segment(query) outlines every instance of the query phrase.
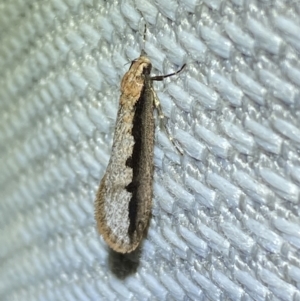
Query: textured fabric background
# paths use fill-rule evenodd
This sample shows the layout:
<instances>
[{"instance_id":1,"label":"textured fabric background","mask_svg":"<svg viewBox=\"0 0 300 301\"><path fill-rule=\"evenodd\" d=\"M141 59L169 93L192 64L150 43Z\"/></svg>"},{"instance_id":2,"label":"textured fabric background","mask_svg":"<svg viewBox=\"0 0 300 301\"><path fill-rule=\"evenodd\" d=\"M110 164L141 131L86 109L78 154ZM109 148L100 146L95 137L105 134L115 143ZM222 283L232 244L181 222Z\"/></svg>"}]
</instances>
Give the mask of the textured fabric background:
<instances>
[{"instance_id":1,"label":"textured fabric background","mask_svg":"<svg viewBox=\"0 0 300 301\"><path fill-rule=\"evenodd\" d=\"M300 6L298 1L194 0L132 0L116 1L92 0L6 1L0 2L0 300L70 300L300 300L300 228L299 224L300 154ZM187 67L181 74L154 85L162 103L168 126L184 151L183 157L178 154L162 130L156 128L153 213L147 237L140 250L128 256L121 256L110 251L95 229L93 206L96 191L109 159L115 118L117 113L120 81L133 59L139 56L143 43L141 38L145 21L148 27L146 50L153 63L153 74L163 74L177 70L186 61Z\"/></svg>"}]
</instances>

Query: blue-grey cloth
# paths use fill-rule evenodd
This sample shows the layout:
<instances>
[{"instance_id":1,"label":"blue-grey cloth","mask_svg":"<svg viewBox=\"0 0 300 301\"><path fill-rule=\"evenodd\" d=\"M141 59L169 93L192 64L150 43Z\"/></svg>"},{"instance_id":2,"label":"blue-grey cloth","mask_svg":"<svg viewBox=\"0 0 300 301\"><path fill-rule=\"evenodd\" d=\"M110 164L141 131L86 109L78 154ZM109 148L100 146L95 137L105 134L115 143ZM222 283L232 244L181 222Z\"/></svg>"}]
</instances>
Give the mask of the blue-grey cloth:
<instances>
[{"instance_id":1,"label":"blue-grey cloth","mask_svg":"<svg viewBox=\"0 0 300 301\"><path fill-rule=\"evenodd\" d=\"M120 1L64 0L30 1L3 1L0 5L0 301L110 300L279 300L290 301L300 300L300 225L299 221L300 157L300 11L298 1L186 0L128 0ZM137 58L144 47L153 65L153 74L160 75L176 71L186 62L186 67L180 74L154 84L166 117L163 121L183 154L179 153L168 138L167 131L157 123L155 145L153 210L148 232L139 250L124 257L111 251L96 230L94 218L94 203L96 191L109 159L120 92L120 81L133 59ZM146 42L143 37L145 23L147 27Z\"/></svg>"}]
</instances>

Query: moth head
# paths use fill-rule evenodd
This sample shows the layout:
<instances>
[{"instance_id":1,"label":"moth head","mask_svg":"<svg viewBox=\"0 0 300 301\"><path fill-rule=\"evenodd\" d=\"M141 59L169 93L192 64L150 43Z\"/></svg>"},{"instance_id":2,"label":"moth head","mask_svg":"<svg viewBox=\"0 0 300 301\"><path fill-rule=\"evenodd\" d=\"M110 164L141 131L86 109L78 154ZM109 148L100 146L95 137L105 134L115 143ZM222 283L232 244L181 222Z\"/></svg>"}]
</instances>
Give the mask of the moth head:
<instances>
[{"instance_id":1,"label":"moth head","mask_svg":"<svg viewBox=\"0 0 300 301\"><path fill-rule=\"evenodd\" d=\"M131 66L130 66L129 70L135 65L137 69L139 69L142 74L150 74L152 67L152 65L149 59L143 51L140 57L135 59L131 62Z\"/></svg>"},{"instance_id":2,"label":"moth head","mask_svg":"<svg viewBox=\"0 0 300 301\"><path fill-rule=\"evenodd\" d=\"M143 49L141 55L138 59L141 63L143 66L143 72L141 73L145 74L150 75L152 67L152 65L144 50Z\"/></svg>"}]
</instances>

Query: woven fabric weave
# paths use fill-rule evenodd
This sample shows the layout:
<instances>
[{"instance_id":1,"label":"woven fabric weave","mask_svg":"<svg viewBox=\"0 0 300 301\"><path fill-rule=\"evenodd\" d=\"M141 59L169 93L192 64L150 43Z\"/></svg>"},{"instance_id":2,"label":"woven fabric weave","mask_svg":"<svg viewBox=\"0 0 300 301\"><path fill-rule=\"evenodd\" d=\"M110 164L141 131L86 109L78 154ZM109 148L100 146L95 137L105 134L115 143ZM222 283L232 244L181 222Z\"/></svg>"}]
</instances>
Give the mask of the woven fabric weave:
<instances>
[{"instance_id":1,"label":"woven fabric weave","mask_svg":"<svg viewBox=\"0 0 300 301\"><path fill-rule=\"evenodd\" d=\"M0 5L0 271L0 300L14 301L27 300L235 300L300 300L300 225L299 221L300 161L300 7L297 1L189 0L116 0L112 1L68 0L28 1L3 1ZM153 74L165 74L178 70L183 63L188 63L183 72L154 85L166 116L166 123L184 154L180 156L161 128L156 127L153 212L147 236L139 250L127 256L112 253L96 231L93 208L96 191L109 159L118 104L120 80L144 46L153 65ZM145 46L142 35L145 22L148 26Z\"/></svg>"}]
</instances>

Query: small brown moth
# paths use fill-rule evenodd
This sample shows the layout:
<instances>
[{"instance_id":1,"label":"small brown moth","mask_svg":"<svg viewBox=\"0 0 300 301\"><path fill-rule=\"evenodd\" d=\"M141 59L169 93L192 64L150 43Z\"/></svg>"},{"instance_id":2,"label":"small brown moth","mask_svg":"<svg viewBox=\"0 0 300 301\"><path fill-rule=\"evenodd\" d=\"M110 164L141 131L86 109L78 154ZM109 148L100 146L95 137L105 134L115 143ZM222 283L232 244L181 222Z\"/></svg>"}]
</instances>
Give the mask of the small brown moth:
<instances>
[{"instance_id":1,"label":"small brown moth","mask_svg":"<svg viewBox=\"0 0 300 301\"><path fill-rule=\"evenodd\" d=\"M143 50L140 57L133 61L128 71L124 76L121 83L121 94L115 130L111 156L105 173L101 181L97 194L95 204L95 216L98 230L106 242L115 252L128 253L136 249L142 239L144 231L148 224L151 210L152 197L154 130L154 120L153 111L155 106L160 117L163 117L159 101L151 83L155 80L160 81L167 77L177 74L183 69L185 65L177 72L162 76L150 76L152 64Z\"/></svg>"}]
</instances>

